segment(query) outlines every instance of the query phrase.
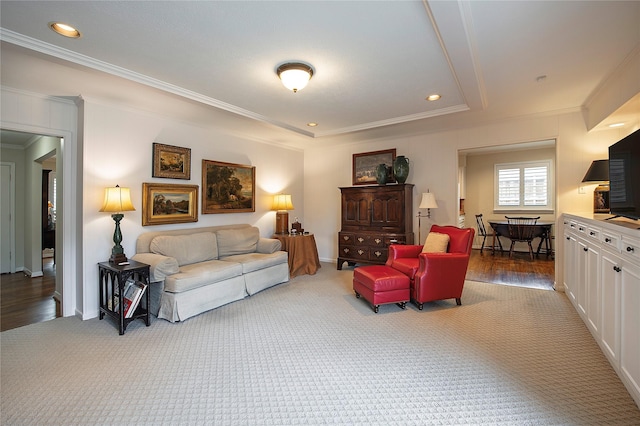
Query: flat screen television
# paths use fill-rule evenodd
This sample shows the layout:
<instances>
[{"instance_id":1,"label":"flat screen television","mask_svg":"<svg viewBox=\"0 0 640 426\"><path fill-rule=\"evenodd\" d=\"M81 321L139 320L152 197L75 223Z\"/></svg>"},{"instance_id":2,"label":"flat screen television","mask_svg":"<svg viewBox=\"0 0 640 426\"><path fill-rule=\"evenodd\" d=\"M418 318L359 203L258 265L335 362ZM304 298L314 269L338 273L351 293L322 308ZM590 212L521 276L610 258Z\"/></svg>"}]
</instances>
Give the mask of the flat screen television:
<instances>
[{"instance_id":1,"label":"flat screen television","mask_svg":"<svg viewBox=\"0 0 640 426\"><path fill-rule=\"evenodd\" d=\"M611 214L618 216L639 220L640 218L640 130L638 130L609 147L609 172L610 190L609 194L610 210Z\"/></svg>"}]
</instances>

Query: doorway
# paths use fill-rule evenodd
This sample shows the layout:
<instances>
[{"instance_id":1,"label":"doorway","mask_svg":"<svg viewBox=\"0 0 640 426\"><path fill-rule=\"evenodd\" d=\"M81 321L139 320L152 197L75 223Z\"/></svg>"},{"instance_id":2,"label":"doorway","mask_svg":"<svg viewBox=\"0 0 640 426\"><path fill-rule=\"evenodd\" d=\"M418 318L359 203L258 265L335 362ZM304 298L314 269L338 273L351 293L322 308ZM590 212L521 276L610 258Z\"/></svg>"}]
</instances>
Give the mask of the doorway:
<instances>
[{"instance_id":1,"label":"doorway","mask_svg":"<svg viewBox=\"0 0 640 426\"><path fill-rule=\"evenodd\" d=\"M61 205L63 199L61 191L53 190L48 179L55 179L56 170L61 170L62 164L61 148L62 138L30 133L1 129L0 134L0 146L3 162L11 165L13 172L9 180L10 184L5 189L4 174L8 168L3 167L2 204L2 222L7 224L9 237L6 244L3 235L2 252L2 259L10 259L10 267L6 268L3 261L3 271L16 276L26 275L36 285L37 279L45 275L43 265L47 266L47 286L53 285L54 290L51 294L51 299L55 296L57 311L61 313L62 291L62 271L49 259L43 260L43 245L51 246L51 254L60 253L63 249L62 239L44 244L47 230L53 226L44 226L44 222L49 220L49 214L57 212L56 206ZM51 170L47 175L47 182L43 181L43 170ZM27 291L23 297L29 297ZM16 297L22 296L19 291ZM52 219L57 222L55 215Z\"/></svg>"},{"instance_id":2,"label":"doorway","mask_svg":"<svg viewBox=\"0 0 640 426\"><path fill-rule=\"evenodd\" d=\"M506 221L505 216L525 216L540 217L539 222L556 223L555 166L556 144L554 139L523 143L458 150L458 175L460 214L460 221L467 227L477 228L475 215L482 214L487 231L491 231L489 221ZM553 289L555 285L555 256L541 253L530 260L527 247L516 245L516 251L511 259L508 252L510 241L507 236L500 237L507 250L505 254L495 253L486 248L480 253L483 238L476 233L467 279L536 288ZM544 160L550 160L548 183L550 188L549 203L542 208L514 207L508 211L496 204L497 193L496 176L501 165ZM550 240L553 244L556 231L552 225Z\"/></svg>"}]
</instances>

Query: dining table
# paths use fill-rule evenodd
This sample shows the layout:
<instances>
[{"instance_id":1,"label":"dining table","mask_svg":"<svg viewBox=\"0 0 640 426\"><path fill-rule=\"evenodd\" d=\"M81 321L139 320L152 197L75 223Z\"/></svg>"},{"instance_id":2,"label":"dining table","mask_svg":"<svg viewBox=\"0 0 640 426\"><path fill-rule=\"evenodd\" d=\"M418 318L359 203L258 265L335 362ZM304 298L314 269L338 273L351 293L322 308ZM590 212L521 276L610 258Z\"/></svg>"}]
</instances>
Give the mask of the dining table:
<instances>
[{"instance_id":1,"label":"dining table","mask_svg":"<svg viewBox=\"0 0 640 426\"><path fill-rule=\"evenodd\" d=\"M543 222L538 222L534 225L526 225L534 227L533 238L540 238L536 252L536 255L539 255L542 249L543 243L545 246L544 250L547 257L551 256L553 253L552 243L551 241L553 222ZM508 224L508 220L489 220L488 222L493 230L493 241L492 254L495 254L495 239L501 236L504 237L509 238Z\"/></svg>"}]
</instances>

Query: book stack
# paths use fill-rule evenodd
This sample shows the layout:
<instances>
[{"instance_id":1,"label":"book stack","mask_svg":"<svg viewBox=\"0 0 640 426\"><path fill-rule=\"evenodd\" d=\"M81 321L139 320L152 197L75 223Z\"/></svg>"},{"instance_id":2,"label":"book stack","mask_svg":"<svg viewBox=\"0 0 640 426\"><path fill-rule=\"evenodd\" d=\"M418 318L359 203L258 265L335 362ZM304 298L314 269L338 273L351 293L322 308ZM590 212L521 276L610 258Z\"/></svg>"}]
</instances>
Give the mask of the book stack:
<instances>
[{"instance_id":1,"label":"book stack","mask_svg":"<svg viewBox=\"0 0 640 426\"><path fill-rule=\"evenodd\" d=\"M123 296L124 318L131 318L136 310L139 304L143 294L146 289L147 285L139 281L136 281L130 278L126 281Z\"/></svg>"}]
</instances>

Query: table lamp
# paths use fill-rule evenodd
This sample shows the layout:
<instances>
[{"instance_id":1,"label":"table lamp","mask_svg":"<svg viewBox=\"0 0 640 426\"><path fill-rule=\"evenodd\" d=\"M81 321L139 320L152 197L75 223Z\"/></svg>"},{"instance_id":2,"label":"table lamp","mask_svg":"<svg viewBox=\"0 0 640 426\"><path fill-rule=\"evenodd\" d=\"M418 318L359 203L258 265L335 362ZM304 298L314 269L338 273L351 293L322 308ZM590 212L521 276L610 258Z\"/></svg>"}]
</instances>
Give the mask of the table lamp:
<instances>
[{"instance_id":1,"label":"table lamp","mask_svg":"<svg viewBox=\"0 0 640 426\"><path fill-rule=\"evenodd\" d=\"M115 230L113 236L114 246L112 250L112 254L109 260L112 263L119 264L128 260L121 245L122 235L120 228L120 222L124 216L121 212L128 211L134 211L135 209L131 201L130 192L130 188L122 188L117 185L115 187L105 188L104 201L103 207L98 211L103 212L113 212L112 217L115 222Z\"/></svg>"},{"instance_id":2,"label":"table lamp","mask_svg":"<svg viewBox=\"0 0 640 426\"><path fill-rule=\"evenodd\" d=\"M596 187L594 191L594 213L609 213L609 159L604 160L596 160L592 162L583 179L582 182L600 182L601 184Z\"/></svg>"},{"instance_id":3,"label":"table lamp","mask_svg":"<svg viewBox=\"0 0 640 426\"><path fill-rule=\"evenodd\" d=\"M427 209L427 213L426 217L430 219L430 208L438 208L437 201L436 203L435 194L428 192L422 194L422 199L420 204L417 209ZM419 224L418 228L419 232L418 244L421 244L421 214L420 210L419 210L418 215L419 220Z\"/></svg>"},{"instance_id":4,"label":"table lamp","mask_svg":"<svg viewBox=\"0 0 640 426\"><path fill-rule=\"evenodd\" d=\"M291 195L285 194L279 194L274 196L272 210L277 210L276 217L276 234L288 234L288 229L289 216L287 210L294 210L291 199Z\"/></svg>"}]
</instances>

